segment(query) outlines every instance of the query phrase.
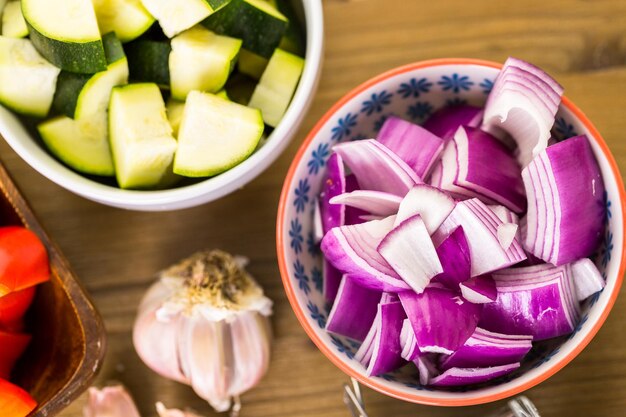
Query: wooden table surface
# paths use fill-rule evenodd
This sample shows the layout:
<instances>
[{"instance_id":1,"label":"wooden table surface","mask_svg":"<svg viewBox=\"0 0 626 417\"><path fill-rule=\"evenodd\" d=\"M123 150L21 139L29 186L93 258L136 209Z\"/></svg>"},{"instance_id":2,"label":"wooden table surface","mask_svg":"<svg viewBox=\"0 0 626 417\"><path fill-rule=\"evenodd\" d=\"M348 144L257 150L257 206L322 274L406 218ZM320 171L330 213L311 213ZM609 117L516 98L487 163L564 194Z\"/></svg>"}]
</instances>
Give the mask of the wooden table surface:
<instances>
[{"instance_id":1,"label":"wooden table surface","mask_svg":"<svg viewBox=\"0 0 626 417\"><path fill-rule=\"evenodd\" d=\"M251 258L250 269L276 303L273 323L276 335L270 372L257 388L243 396L243 416L257 417L278 416L349 416L342 402L341 386L348 379L313 346L299 325L285 297L276 264L274 231L277 203L282 182L293 155L308 130L332 104L348 90L380 72L402 64L435 57L472 57L503 61L509 54L526 59L549 71L565 86L567 95L593 120L612 150L623 173L626 166L626 0L529 1L459 0L360 0L350 1L328 0L324 2L326 50L321 83L313 105L290 147L269 170L243 189L209 205L176 212L162 213L139 213L113 209L79 198L45 179L20 160L3 141L0 145L0 155L51 236L55 238L93 297L106 322L109 338L109 352L97 382L121 381L132 391L144 417L156 416L153 405L158 399L171 406L191 406L207 416L215 414L188 388L156 376L140 362L131 344L131 330L138 302L157 271L200 248L219 248ZM544 416L623 416L626 409L626 297L621 297L598 335L578 358L552 378L527 392ZM371 417L393 416L483 416L496 405L457 409L429 407L404 403L365 389L366 402ZM80 417L84 396L62 413L60 417Z\"/></svg>"}]
</instances>

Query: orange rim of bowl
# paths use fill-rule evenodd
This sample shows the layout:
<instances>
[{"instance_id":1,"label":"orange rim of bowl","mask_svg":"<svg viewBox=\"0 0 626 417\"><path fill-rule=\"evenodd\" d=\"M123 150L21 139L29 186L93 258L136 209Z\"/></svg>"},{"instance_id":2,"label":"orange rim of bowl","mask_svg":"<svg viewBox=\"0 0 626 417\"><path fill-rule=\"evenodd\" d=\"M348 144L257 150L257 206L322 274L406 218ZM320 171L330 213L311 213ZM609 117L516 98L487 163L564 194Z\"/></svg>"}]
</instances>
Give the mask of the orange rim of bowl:
<instances>
[{"instance_id":1,"label":"orange rim of bowl","mask_svg":"<svg viewBox=\"0 0 626 417\"><path fill-rule=\"evenodd\" d=\"M278 209L276 235L279 268L284 287L293 311L309 337L331 362L345 373L371 388L394 398L421 404L443 406L468 406L491 402L512 396L531 388L552 376L576 357L591 341L607 318L615 302L621 287L626 266L626 252L622 253L616 285L607 306L602 312L599 319L588 334L568 355L552 365L542 373L519 386L489 394L478 395L470 398L434 398L430 396L402 392L359 374L341 360L319 337L307 319L305 314L298 304L295 293L290 281L284 252L283 227L290 187L297 168L308 147L320 130L337 111L354 97L373 86L392 77L414 70L437 66L454 65L470 65L501 69L502 64L490 61L464 58L448 58L422 61L395 68L374 77L353 89L332 106L316 124L300 146L291 164L282 189ZM582 111L564 96L561 103L581 121L596 140L608 162L617 184L621 205L622 219L626 218L626 195L622 178L617 165L605 141L595 127ZM626 246L626 233L624 233L622 247Z\"/></svg>"}]
</instances>

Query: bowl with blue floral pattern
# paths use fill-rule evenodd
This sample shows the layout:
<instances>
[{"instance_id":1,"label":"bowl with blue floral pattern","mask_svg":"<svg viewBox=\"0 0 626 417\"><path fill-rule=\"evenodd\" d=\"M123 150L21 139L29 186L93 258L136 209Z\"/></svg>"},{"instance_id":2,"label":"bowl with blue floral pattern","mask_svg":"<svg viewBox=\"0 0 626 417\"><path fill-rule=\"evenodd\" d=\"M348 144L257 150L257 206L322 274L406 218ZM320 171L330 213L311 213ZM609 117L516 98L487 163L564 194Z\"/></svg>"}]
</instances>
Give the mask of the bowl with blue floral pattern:
<instances>
[{"instance_id":1,"label":"bowl with blue floral pattern","mask_svg":"<svg viewBox=\"0 0 626 417\"><path fill-rule=\"evenodd\" d=\"M557 140L583 134L588 136L601 170L606 189L604 199L606 223L602 242L593 259L606 282L604 290L587 299L581 306L581 319L571 335L534 344L520 368L510 374L479 385L443 389L421 385L414 372L402 370L374 377L367 376L365 367L354 358L359 344L349 339L326 332L325 325L330 310L323 296L322 255L315 240L314 219L315 205L327 173L327 162L334 144L375 137L387 118L392 115L420 124L441 107L459 104L484 105L501 65L496 63L469 59L442 59L415 63L391 70L360 85L337 102L321 119L303 142L292 163L283 186L277 221L277 252L282 280L294 312L310 338L325 355L345 373L377 391L402 400L431 405L462 406L489 402L515 395L544 381L576 357L600 329L616 300L626 266L624 252L624 187L617 165L606 144L594 126L572 102L564 97L560 106L552 132Z\"/></svg>"}]
</instances>

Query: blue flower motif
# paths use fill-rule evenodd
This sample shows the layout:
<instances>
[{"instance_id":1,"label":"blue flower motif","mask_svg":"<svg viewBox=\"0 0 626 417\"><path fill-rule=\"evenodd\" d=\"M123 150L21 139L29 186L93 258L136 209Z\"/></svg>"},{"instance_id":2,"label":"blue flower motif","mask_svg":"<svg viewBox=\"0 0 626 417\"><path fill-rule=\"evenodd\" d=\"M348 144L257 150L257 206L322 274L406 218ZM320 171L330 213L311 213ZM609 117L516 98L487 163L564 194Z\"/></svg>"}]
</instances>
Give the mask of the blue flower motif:
<instances>
[{"instance_id":1,"label":"blue flower motif","mask_svg":"<svg viewBox=\"0 0 626 417\"><path fill-rule=\"evenodd\" d=\"M410 388L421 391L426 389L427 388L418 383L415 383L412 382L408 383L403 384L408 388Z\"/></svg>"},{"instance_id":2,"label":"blue flower motif","mask_svg":"<svg viewBox=\"0 0 626 417\"><path fill-rule=\"evenodd\" d=\"M385 380L391 382L397 382L397 378L395 376L388 374L383 374L379 376Z\"/></svg>"},{"instance_id":3,"label":"blue flower motif","mask_svg":"<svg viewBox=\"0 0 626 417\"><path fill-rule=\"evenodd\" d=\"M361 140L369 138L368 137L362 133L358 133L349 140L352 141L356 141Z\"/></svg>"},{"instance_id":4,"label":"blue flower motif","mask_svg":"<svg viewBox=\"0 0 626 417\"><path fill-rule=\"evenodd\" d=\"M294 205L297 213L305 211L305 207L309 200L308 192L310 191L310 186L307 178L299 180L296 190L295 188L295 193L296 197L294 201Z\"/></svg>"},{"instance_id":5,"label":"blue flower motif","mask_svg":"<svg viewBox=\"0 0 626 417\"><path fill-rule=\"evenodd\" d=\"M319 311L318 307L310 301L308 301L307 306L308 309L313 320L317 321L318 326L323 329L325 328L326 324L326 319L323 313Z\"/></svg>"},{"instance_id":6,"label":"blue flower motif","mask_svg":"<svg viewBox=\"0 0 626 417\"><path fill-rule=\"evenodd\" d=\"M344 353L351 360L354 356L353 352L341 342L338 338L334 336L330 336L332 342L340 353Z\"/></svg>"},{"instance_id":7,"label":"blue flower motif","mask_svg":"<svg viewBox=\"0 0 626 417\"><path fill-rule=\"evenodd\" d=\"M459 97L457 97L450 99L446 100L446 105L450 107L458 106L467 104L467 100L458 98Z\"/></svg>"},{"instance_id":8,"label":"blue flower motif","mask_svg":"<svg viewBox=\"0 0 626 417\"><path fill-rule=\"evenodd\" d=\"M302 265L298 259L294 264L294 275L298 283L299 288L307 295L308 295L310 291L309 280L305 273L305 269L303 265Z\"/></svg>"},{"instance_id":9,"label":"blue flower motif","mask_svg":"<svg viewBox=\"0 0 626 417\"><path fill-rule=\"evenodd\" d=\"M320 250L318 245L315 241L315 239L313 231L309 231L306 242L307 246L307 250L310 255L315 257L319 255L320 254Z\"/></svg>"},{"instance_id":10,"label":"blue flower motif","mask_svg":"<svg viewBox=\"0 0 626 417\"><path fill-rule=\"evenodd\" d=\"M613 249L613 234L609 231L606 232L603 248L601 252L602 256L602 265L605 269L611 259L611 253Z\"/></svg>"},{"instance_id":11,"label":"blue flower motif","mask_svg":"<svg viewBox=\"0 0 626 417\"><path fill-rule=\"evenodd\" d=\"M397 91L403 98L407 98L411 97L418 98L421 93L428 93L433 84L426 79L427 78L422 78L418 80L415 78L411 78L408 83L401 83L400 87Z\"/></svg>"},{"instance_id":12,"label":"blue flower motif","mask_svg":"<svg viewBox=\"0 0 626 417\"><path fill-rule=\"evenodd\" d=\"M311 280L314 284L316 289L319 293L323 291L323 282L322 271L316 266L312 268L311 273Z\"/></svg>"},{"instance_id":13,"label":"blue flower motif","mask_svg":"<svg viewBox=\"0 0 626 417\"><path fill-rule=\"evenodd\" d=\"M432 114L433 108L431 104L427 102L419 102L419 101L414 104L408 107L407 114L412 120L421 121L431 114Z\"/></svg>"},{"instance_id":14,"label":"blue flower motif","mask_svg":"<svg viewBox=\"0 0 626 417\"><path fill-rule=\"evenodd\" d=\"M303 237L302 234L302 226L300 223L298 218L296 218L290 222L290 226L289 235L291 240L290 245L296 254L300 253L302 250Z\"/></svg>"},{"instance_id":15,"label":"blue flower motif","mask_svg":"<svg viewBox=\"0 0 626 417\"><path fill-rule=\"evenodd\" d=\"M350 136L352 132L352 128L356 127L357 123L357 114L348 113L344 118L339 118L338 125L332 128L332 140L339 141L346 136Z\"/></svg>"},{"instance_id":16,"label":"blue flower motif","mask_svg":"<svg viewBox=\"0 0 626 417\"><path fill-rule=\"evenodd\" d=\"M361 343L354 340L348 339L348 343L352 348L356 350L357 349L360 347Z\"/></svg>"},{"instance_id":17,"label":"blue flower motif","mask_svg":"<svg viewBox=\"0 0 626 417\"><path fill-rule=\"evenodd\" d=\"M577 135L573 125L568 123L563 117L558 117L555 122L554 128L561 140L566 139Z\"/></svg>"},{"instance_id":18,"label":"blue flower motif","mask_svg":"<svg viewBox=\"0 0 626 417\"><path fill-rule=\"evenodd\" d=\"M469 91L471 86L474 84L469 78L468 76L460 76L456 73L454 73L450 76L442 76L441 80L437 84L441 86L444 92L450 90L455 93L459 93L462 89L463 90Z\"/></svg>"},{"instance_id":19,"label":"blue flower motif","mask_svg":"<svg viewBox=\"0 0 626 417\"><path fill-rule=\"evenodd\" d=\"M552 357L558 353L561 347L557 347L550 351L548 347L544 346L534 348L531 351L532 355L528 354L534 358L540 359L532 365L533 369L538 367L552 359Z\"/></svg>"},{"instance_id":20,"label":"blue flower motif","mask_svg":"<svg viewBox=\"0 0 626 417\"><path fill-rule=\"evenodd\" d=\"M494 83L493 80L486 78L478 85L483 89L483 93L487 95L490 93L493 88Z\"/></svg>"},{"instance_id":21,"label":"blue flower motif","mask_svg":"<svg viewBox=\"0 0 626 417\"><path fill-rule=\"evenodd\" d=\"M375 132L379 132L384 124L388 117L392 116L394 114L383 114L385 115L381 115L374 123L373 127Z\"/></svg>"},{"instance_id":22,"label":"blue flower motif","mask_svg":"<svg viewBox=\"0 0 626 417\"><path fill-rule=\"evenodd\" d=\"M385 105L389 105L391 101L393 95L385 90L384 90L379 93L373 93L370 99L366 100L362 104L361 112L367 114L368 116L375 112L381 113Z\"/></svg>"},{"instance_id":23,"label":"blue flower motif","mask_svg":"<svg viewBox=\"0 0 626 417\"><path fill-rule=\"evenodd\" d=\"M309 168L309 175L317 174L321 168L325 167L326 161L330 154L329 148L329 144L325 143L319 145L317 149L313 150L310 160L307 165Z\"/></svg>"}]
</instances>

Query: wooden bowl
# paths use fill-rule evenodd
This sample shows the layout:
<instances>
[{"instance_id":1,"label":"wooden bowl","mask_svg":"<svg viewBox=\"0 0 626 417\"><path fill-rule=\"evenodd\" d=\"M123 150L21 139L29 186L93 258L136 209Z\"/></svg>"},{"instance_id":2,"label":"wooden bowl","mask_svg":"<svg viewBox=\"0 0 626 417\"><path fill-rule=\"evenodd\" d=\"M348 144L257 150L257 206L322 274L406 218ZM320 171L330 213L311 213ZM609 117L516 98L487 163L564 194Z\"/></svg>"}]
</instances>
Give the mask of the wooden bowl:
<instances>
[{"instance_id":1,"label":"wooden bowl","mask_svg":"<svg viewBox=\"0 0 626 417\"><path fill-rule=\"evenodd\" d=\"M57 414L89 387L100 367L106 348L105 332L102 319L69 266L67 261L56 245L48 236L35 217L4 168L0 164L0 225L23 225L35 232L47 247L50 259L51 273L51 280L39 286L35 300L26 317L27 330L33 334L32 342L13 372L12 380L30 392L39 405L29 417L50 417Z\"/></svg>"}]
</instances>

